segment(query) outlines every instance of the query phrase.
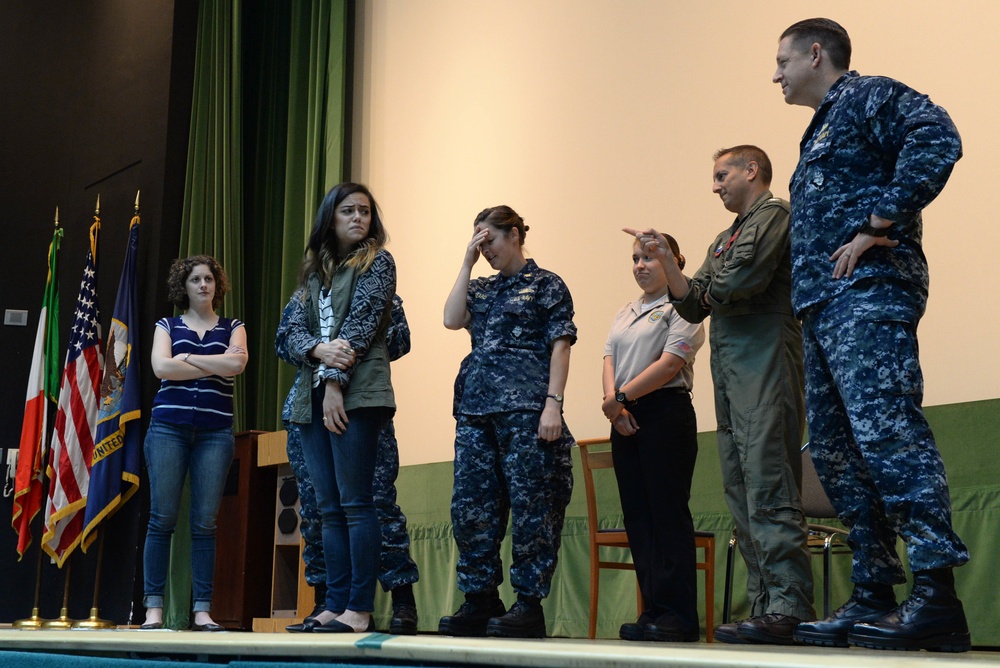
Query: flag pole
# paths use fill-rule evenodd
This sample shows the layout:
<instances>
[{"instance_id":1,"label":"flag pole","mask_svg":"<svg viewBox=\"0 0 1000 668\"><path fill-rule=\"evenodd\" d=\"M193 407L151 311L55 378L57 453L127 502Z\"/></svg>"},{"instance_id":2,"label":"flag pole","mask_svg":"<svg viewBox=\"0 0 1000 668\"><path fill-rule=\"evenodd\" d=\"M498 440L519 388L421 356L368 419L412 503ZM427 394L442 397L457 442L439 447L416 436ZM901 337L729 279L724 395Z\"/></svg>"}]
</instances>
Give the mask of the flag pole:
<instances>
[{"instance_id":1,"label":"flag pole","mask_svg":"<svg viewBox=\"0 0 1000 668\"><path fill-rule=\"evenodd\" d=\"M71 561L67 561L65 571L64 591L62 604L59 617L55 619L45 621L41 626L45 629L65 630L72 628L72 621L68 616L69 591L71 572Z\"/></svg>"},{"instance_id":2,"label":"flag pole","mask_svg":"<svg viewBox=\"0 0 1000 668\"><path fill-rule=\"evenodd\" d=\"M34 598L32 612L30 617L17 620L12 623L12 627L16 629L40 629L47 626L51 620L47 620L39 616L40 608L40 598L41 576L42 568L43 564L42 557L44 551L42 547L41 540L39 540L38 551L36 559L36 572ZM43 466L42 471L42 479L43 499L46 495L47 487L50 482ZM58 222L58 208L56 214Z\"/></svg>"},{"instance_id":3,"label":"flag pole","mask_svg":"<svg viewBox=\"0 0 1000 668\"><path fill-rule=\"evenodd\" d=\"M42 557L43 549L39 540L38 553L36 560L36 570L35 587L33 605L31 615L26 618L16 620L12 623L12 627L16 629L40 629L48 621L39 616L40 608L40 594L42 565L43 565ZM41 470L42 476L43 499L46 496L45 491L47 477L44 465ZM58 205L55 208L54 223L54 227L58 229L59 225L59 210ZM42 438L44 443L45 436L43 433Z\"/></svg>"},{"instance_id":4,"label":"flag pole","mask_svg":"<svg viewBox=\"0 0 1000 668\"><path fill-rule=\"evenodd\" d=\"M75 622L72 628L87 629L103 629L116 628L117 625L112 621L99 618L99 601L100 585L103 562L103 555L105 536L104 524L98 524L96 529L98 533L98 551L92 605L88 619ZM139 206L139 192L137 191L135 203L135 215L138 216Z\"/></svg>"},{"instance_id":5,"label":"flag pole","mask_svg":"<svg viewBox=\"0 0 1000 668\"><path fill-rule=\"evenodd\" d=\"M87 629L103 629L116 628L117 625L112 621L100 618L99 615L98 604L103 557L104 541L105 533L103 524L98 526L98 552L92 605L89 618L72 623L72 628Z\"/></svg>"},{"instance_id":6,"label":"flag pole","mask_svg":"<svg viewBox=\"0 0 1000 668\"><path fill-rule=\"evenodd\" d=\"M73 628L86 629L103 629L116 628L117 625L112 621L100 618L99 615L99 597L101 576L103 561L103 556L105 533L103 523L97 527L99 536L98 539L98 551L92 605L89 619L77 621L73 624ZM137 191L135 207L137 213L139 204L139 195Z\"/></svg>"},{"instance_id":7,"label":"flag pole","mask_svg":"<svg viewBox=\"0 0 1000 668\"><path fill-rule=\"evenodd\" d=\"M17 620L12 623L12 627L16 629L40 629L48 621L39 616L40 593L42 562L42 551L40 544L36 561L36 572L34 598L32 612L29 617Z\"/></svg>"},{"instance_id":8,"label":"flag pole","mask_svg":"<svg viewBox=\"0 0 1000 668\"><path fill-rule=\"evenodd\" d=\"M67 617L68 611L69 592L71 569L68 563L64 578L64 595L59 617L55 619L47 620L42 623L42 628L47 629L67 629L71 628L72 621ZM51 485L51 479L48 477L46 467L42 467L43 482L46 486ZM40 540L39 550L42 552L43 548ZM58 211L57 209L56 220L58 226ZM43 498L48 496L43 494Z\"/></svg>"}]
</instances>

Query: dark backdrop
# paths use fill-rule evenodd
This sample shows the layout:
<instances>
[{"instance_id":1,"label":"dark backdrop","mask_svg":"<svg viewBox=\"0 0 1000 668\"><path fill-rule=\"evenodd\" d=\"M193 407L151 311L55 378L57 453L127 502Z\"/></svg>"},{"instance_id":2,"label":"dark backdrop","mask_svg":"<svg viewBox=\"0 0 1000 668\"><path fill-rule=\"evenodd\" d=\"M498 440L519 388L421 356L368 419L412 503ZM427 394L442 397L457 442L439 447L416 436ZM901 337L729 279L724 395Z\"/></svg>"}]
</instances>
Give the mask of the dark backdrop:
<instances>
[{"instance_id":1,"label":"dark backdrop","mask_svg":"<svg viewBox=\"0 0 1000 668\"><path fill-rule=\"evenodd\" d=\"M137 268L141 358L148 361L154 320L171 313L163 284L169 262L177 255L183 194L197 17L197 0L6 0L0 4L0 220L2 224L0 309L25 309L29 314L27 327L0 326L0 461L6 462L7 449L18 447L26 387L47 268L46 255L57 204L65 231L59 265L61 365L89 240L88 233L96 199L100 193L102 226L99 249L99 292L103 330L107 336L121 271L136 190L141 190L141 225ZM119 623L127 622L134 602L141 598L141 584L136 577L149 492L144 479L139 493L107 523L100 600L101 616ZM33 544L21 562L17 561L15 532L10 528L11 497L0 500L0 623L31 614L41 513L35 522ZM69 615L74 620L89 616L96 570L97 543L84 555L79 550L73 555ZM63 573L43 559L41 617L57 617L62 599ZM147 364L143 364L144 424L158 384Z\"/></svg>"}]
</instances>

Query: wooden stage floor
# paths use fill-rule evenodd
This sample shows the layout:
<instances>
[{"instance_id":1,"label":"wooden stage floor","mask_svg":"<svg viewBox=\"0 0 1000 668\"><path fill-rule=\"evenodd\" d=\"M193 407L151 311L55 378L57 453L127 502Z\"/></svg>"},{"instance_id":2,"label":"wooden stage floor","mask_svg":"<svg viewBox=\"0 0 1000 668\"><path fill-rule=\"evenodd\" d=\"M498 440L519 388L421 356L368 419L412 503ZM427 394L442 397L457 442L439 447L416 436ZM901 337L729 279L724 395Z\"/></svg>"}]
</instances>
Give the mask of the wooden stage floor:
<instances>
[{"instance_id":1,"label":"wooden stage floor","mask_svg":"<svg viewBox=\"0 0 1000 668\"><path fill-rule=\"evenodd\" d=\"M349 636L322 634L252 633L245 632L199 633L184 631L140 631L133 629L95 630L21 630L0 627L0 651L35 652L133 659L175 657L184 660L217 663L241 660L281 664L342 662L347 663L436 666L487 666L555 668L621 668L637 666L698 667L763 667L800 668L869 666L895 668L1000 666L1000 652L975 651L961 654L946 654L922 652L886 652L858 649L836 649L752 645L643 643L609 640L564 639L526 640L461 639L432 635L406 637L375 633Z\"/></svg>"}]
</instances>

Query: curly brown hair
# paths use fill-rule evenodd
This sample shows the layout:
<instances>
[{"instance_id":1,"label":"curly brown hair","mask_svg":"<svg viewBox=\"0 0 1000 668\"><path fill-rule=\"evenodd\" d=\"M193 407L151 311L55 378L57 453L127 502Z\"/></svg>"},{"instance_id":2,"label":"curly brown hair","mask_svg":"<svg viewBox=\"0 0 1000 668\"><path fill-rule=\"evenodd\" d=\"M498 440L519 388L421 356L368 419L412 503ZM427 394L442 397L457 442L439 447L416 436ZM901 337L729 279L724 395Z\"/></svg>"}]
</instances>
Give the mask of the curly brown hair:
<instances>
[{"instance_id":1,"label":"curly brown hair","mask_svg":"<svg viewBox=\"0 0 1000 668\"><path fill-rule=\"evenodd\" d=\"M218 309L230 288L228 277L225 271L214 257L206 255L196 255L185 258L178 258L172 263L167 277L168 299L174 306L181 310L187 310L190 305L185 285L186 281L196 266L203 265L207 266L215 278L215 291L212 304L213 310Z\"/></svg>"}]
</instances>

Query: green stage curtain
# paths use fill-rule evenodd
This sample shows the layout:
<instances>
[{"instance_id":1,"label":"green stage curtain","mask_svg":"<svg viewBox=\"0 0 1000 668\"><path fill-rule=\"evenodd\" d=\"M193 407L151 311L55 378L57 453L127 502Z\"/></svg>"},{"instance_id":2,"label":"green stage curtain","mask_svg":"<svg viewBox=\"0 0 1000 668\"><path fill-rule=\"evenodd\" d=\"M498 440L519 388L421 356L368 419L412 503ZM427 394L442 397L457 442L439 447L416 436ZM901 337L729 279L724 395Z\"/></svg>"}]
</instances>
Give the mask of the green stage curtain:
<instances>
[{"instance_id":1,"label":"green stage curtain","mask_svg":"<svg viewBox=\"0 0 1000 668\"><path fill-rule=\"evenodd\" d=\"M276 48L252 55L258 61L254 73L256 99L247 103L247 143L253 146L253 155L248 157L248 173L253 173L254 199L248 206L252 232L248 236L247 252L259 259L256 285L246 287L253 300L248 312L254 315L254 328L260 331L260 345L254 348L259 363L248 371L255 390L247 395L255 408L255 422L247 427L268 430L280 428L280 411L296 370L277 361L273 351L273 337L285 303L297 285L303 252L316 209L329 188L344 179L347 66L347 3L298 0L290 3L273 2L268 5L273 20L246 30L260 30L265 43L270 40Z\"/></svg>"},{"instance_id":2,"label":"green stage curtain","mask_svg":"<svg viewBox=\"0 0 1000 668\"><path fill-rule=\"evenodd\" d=\"M246 322L250 357L246 372L237 378L234 410L235 430L278 428L281 408L295 370L279 363L273 352L273 339L283 305L296 287L301 259L314 214L326 191L344 178L348 51L348 4L346 0L268 0L248 2L200 2L188 160L180 246L181 256L203 253L215 256L229 273L232 291L221 308L224 315L237 317ZM189 625L190 591L188 515L183 512L175 532L165 613L166 626L183 629Z\"/></svg>"},{"instance_id":3,"label":"green stage curtain","mask_svg":"<svg viewBox=\"0 0 1000 668\"><path fill-rule=\"evenodd\" d=\"M182 256L205 253L214 256L223 266L229 276L232 289L221 307L225 316L244 317L244 237L241 95L241 43L238 25L241 3L237 0L230 2L209 2L200 4L192 108L181 232L180 251ZM235 429L243 430L245 400L242 377L238 377L234 401Z\"/></svg>"}]
</instances>

